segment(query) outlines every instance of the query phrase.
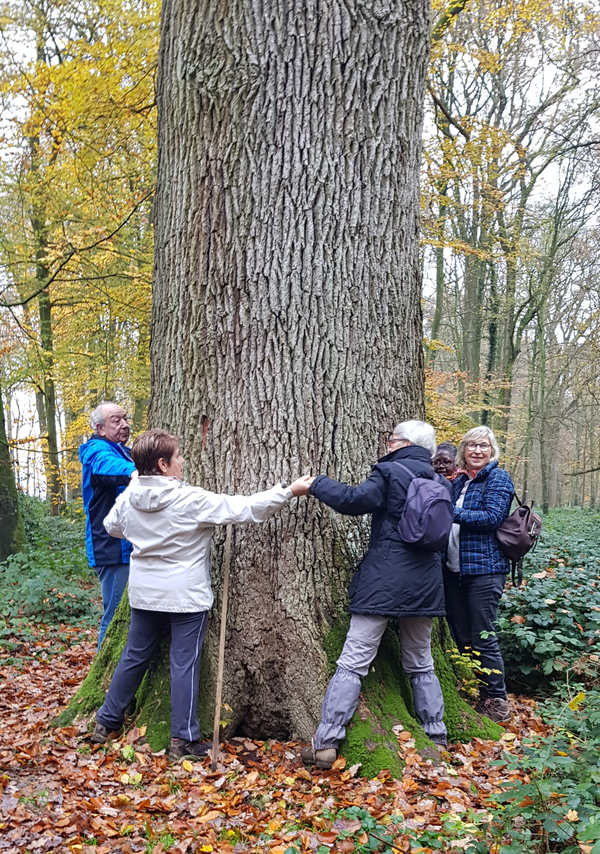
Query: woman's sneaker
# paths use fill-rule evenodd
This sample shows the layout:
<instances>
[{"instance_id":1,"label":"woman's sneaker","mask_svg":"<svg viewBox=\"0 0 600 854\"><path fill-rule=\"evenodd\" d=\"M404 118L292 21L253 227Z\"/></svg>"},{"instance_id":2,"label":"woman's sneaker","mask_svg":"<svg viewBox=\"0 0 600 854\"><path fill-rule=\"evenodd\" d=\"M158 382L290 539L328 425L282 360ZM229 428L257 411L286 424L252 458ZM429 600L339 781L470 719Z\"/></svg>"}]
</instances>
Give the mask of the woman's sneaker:
<instances>
[{"instance_id":1,"label":"woman's sneaker","mask_svg":"<svg viewBox=\"0 0 600 854\"><path fill-rule=\"evenodd\" d=\"M301 750L301 756L303 764L307 767L316 767L323 770L330 770L337 757L338 753L336 748L329 748L315 749L313 743Z\"/></svg>"},{"instance_id":2,"label":"woman's sneaker","mask_svg":"<svg viewBox=\"0 0 600 854\"><path fill-rule=\"evenodd\" d=\"M117 736L119 734L120 730L109 729L97 721L96 720L94 729L90 737L91 742L97 744L105 744L111 735Z\"/></svg>"},{"instance_id":3,"label":"woman's sneaker","mask_svg":"<svg viewBox=\"0 0 600 854\"><path fill-rule=\"evenodd\" d=\"M212 742L199 740L189 741L178 738L171 738L168 756L171 761L175 761L187 757L205 757L212 747Z\"/></svg>"},{"instance_id":4,"label":"woman's sneaker","mask_svg":"<svg viewBox=\"0 0 600 854\"><path fill-rule=\"evenodd\" d=\"M476 711L487 716L492 720L499 723L505 723L511 720L511 716L510 705L507 699L500 697L487 697L479 702L476 707Z\"/></svg>"}]
</instances>

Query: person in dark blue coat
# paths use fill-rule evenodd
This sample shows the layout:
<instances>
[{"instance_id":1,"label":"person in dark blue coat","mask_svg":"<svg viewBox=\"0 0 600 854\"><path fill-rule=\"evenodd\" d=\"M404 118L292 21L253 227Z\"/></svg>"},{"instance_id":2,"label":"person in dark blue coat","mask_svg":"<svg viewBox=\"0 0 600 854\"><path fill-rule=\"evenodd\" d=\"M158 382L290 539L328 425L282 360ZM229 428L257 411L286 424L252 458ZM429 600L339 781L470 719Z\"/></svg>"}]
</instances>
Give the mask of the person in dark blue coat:
<instances>
[{"instance_id":1,"label":"person in dark blue coat","mask_svg":"<svg viewBox=\"0 0 600 854\"><path fill-rule=\"evenodd\" d=\"M510 475L498 465L499 448L493 432L485 425L468 430L458 446L457 463L460 472L452 482L453 500L455 506L454 519L446 556L445 579L448 621L459 650L471 649L477 654L480 666L487 671L483 676L477 710L498 722L510 720L510 709L504 679L504 665L496 633L496 617L510 563L500 549L495 531L509 514L514 488Z\"/></svg>"},{"instance_id":2,"label":"person in dark blue coat","mask_svg":"<svg viewBox=\"0 0 600 854\"><path fill-rule=\"evenodd\" d=\"M103 603L103 615L100 627L98 645L99 650L109 624L121 599L128 580L131 545L128 541L109 536L103 525L103 521L113 506L117 497L127 486L136 469L127 444L130 432L127 414L118 404L104 401L92 412L90 420L94 435L79 447L79 456L82 467L82 494L86 518L86 549L89 565L95 569L100 581Z\"/></svg>"},{"instance_id":3,"label":"person in dark blue coat","mask_svg":"<svg viewBox=\"0 0 600 854\"><path fill-rule=\"evenodd\" d=\"M369 547L353 578L349 589L351 620L344 646L323 701L321 720L310 745L302 750L303 763L321 768L331 767L358 703L362 677L366 675L377 652L389 618L398 618L398 628L402 649L402 664L412 683L415 713L428 736L440 745L447 744L442 691L434 669L430 642L432 618L445 615L445 606L441 557L439 552L427 552L407 545L401 540L397 529L411 478L405 467L416 476L434 478L431 459L436 447L434 427L424 422L412 419L397 425L389 437L387 454L375 464L369 477L355 488L322 475L314 478L309 493L338 512L349 515L373 514Z\"/></svg>"}]
</instances>

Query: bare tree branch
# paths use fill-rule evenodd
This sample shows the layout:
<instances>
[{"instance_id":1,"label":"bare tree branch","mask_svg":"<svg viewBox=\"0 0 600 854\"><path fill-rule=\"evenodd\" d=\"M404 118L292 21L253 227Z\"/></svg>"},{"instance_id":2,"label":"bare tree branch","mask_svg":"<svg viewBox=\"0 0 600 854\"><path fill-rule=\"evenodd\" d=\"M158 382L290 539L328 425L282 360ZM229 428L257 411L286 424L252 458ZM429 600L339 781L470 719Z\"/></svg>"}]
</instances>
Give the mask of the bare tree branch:
<instances>
[{"instance_id":1,"label":"bare tree branch","mask_svg":"<svg viewBox=\"0 0 600 854\"><path fill-rule=\"evenodd\" d=\"M41 293L45 291L75 254L80 255L90 251L113 238L127 223L139 208L152 194L155 190L150 190L133 206L131 210L125 218L114 230L88 245L80 248L72 247L68 254L60 263L52 275L44 284L44 285L25 298L11 302L5 301L0 301L0 307L5 308L11 308L23 306L27 304Z\"/></svg>"}]
</instances>

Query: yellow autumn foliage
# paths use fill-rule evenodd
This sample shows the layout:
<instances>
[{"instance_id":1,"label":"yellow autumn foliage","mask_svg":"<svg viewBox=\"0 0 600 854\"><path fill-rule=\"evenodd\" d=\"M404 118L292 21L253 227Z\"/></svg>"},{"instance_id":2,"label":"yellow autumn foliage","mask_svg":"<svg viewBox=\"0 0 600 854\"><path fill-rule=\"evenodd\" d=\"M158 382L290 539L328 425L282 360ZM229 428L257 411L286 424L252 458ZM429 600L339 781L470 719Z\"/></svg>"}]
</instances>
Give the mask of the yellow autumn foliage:
<instances>
[{"instance_id":1,"label":"yellow autumn foliage","mask_svg":"<svg viewBox=\"0 0 600 854\"><path fill-rule=\"evenodd\" d=\"M0 260L5 284L0 299L12 305L11 334L20 341L20 356L12 362L11 382L22 380L35 388L44 387L44 373L50 371L59 393L59 418L64 428L63 447L73 449L88 431L87 412L102 398L118 397L134 415L135 427L142 428L149 391L149 325L153 241L151 215L156 155L156 119L154 85L158 45L159 0L53 0L49 3L4 2L0 6L4 39L0 51L0 91L7 108L3 129L6 149L1 169L0 202ZM50 299L52 346L49 356L47 339L42 341L36 294L44 284ZM78 465L71 454L71 470L62 473L72 487L79 481Z\"/></svg>"}]
</instances>

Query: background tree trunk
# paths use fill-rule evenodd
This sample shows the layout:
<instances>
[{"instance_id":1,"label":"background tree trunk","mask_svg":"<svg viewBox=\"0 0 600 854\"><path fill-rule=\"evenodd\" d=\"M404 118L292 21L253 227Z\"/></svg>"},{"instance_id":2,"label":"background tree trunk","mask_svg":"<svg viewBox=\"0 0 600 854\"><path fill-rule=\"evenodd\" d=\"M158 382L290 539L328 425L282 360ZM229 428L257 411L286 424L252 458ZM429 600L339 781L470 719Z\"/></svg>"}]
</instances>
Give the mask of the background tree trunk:
<instances>
[{"instance_id":1,"label":"background tree trunk","mask_svg":"<svg viewBox=\"0 0 600 854\"><path fill-rule=\"evenodd\" d=\"M7 437L2 390L0 387L0 561L4 560L7 556L17 550L22 543L23 534L19 511L15 478Z\"/></svg>"},{"instance_id":2,"label":"background tree trunk","mask_svg":"<svg viewBox=\"0 0 600 854\"><path fill-rule=\"evenodd\" d=\"M223 6L197 0L167 0L163 5L158 93L159 162L155 212L155 274L151 348L152 392L149 422L180 435L191 481L214 490L248 493L305 472L323 472L350 483L362 480L384 448L385 436L397 421L424 413L418 244L418 184L424 79L428 53L429 2L372 4L241 0ZM346 630L346 584L362 553L364 521L350 522L310 499L293 503L265 525L237 527L234 537L224 696L229 729L258 737L310 737L318 717L324 689ZM357 752L369 741L385 751L378 767L399 765L390 727L403 717L412 730L409 687L401 681L397 645L391 633L358 715L364 727L353 730ZM207 701L200 720L210 732L218 624L219 561L212 567L217 599L207 640L201 694ZM475 716L457 699L452 674L447 677L449 727L456 738L465 732ZM96 665L100 671L115 641L113 632ZM441 653L437 655L440 670L451 673ZM362 755L364 769L376 770Z\"/></svg>"}]
</instances>

